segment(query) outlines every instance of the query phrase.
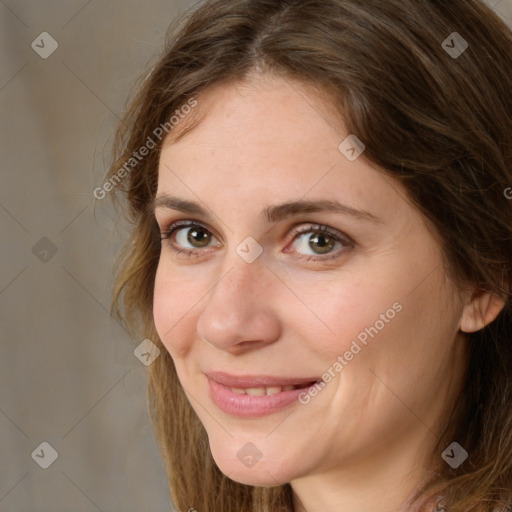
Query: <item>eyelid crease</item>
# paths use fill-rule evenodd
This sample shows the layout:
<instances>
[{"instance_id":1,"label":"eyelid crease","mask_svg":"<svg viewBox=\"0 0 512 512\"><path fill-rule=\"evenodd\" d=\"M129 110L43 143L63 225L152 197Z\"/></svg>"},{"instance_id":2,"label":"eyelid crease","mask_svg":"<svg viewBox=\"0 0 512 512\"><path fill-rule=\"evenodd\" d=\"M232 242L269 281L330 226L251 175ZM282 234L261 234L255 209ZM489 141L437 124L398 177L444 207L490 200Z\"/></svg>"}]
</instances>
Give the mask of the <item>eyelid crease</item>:
<instances>
[{"instance_id":1,"label":"eyelid crease","mask_svg":"<svg viewBox=\"0 0 512 512\"><path fill-rule=\"evenodd\" d=\"M294 235L312 232L326 233L335 238L337 237L342 238L348 243L354 244L355 242L351 237L340 231L324 224L308 222L300 222L291 227L291 231ZM213 234L213 231L206 225L201 222L202 221L182 219L182 220L173 221L165 228L161 230L161 236L164 238L168 238L178 227L191 227L198 226ZM310 224L306 227L300 227L305 224Z\"/></svg>"}]
</instances>

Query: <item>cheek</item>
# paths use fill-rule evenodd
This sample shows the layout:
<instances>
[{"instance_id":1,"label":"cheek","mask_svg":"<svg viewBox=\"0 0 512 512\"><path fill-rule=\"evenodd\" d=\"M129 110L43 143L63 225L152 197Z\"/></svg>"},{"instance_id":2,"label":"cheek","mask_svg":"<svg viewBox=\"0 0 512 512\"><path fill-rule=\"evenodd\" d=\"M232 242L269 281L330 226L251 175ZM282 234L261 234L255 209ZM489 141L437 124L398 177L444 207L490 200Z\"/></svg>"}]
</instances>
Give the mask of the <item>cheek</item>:
<instances>
[{"instance_id":1,"label":"cheek","mask_svg":"<svg viewBox=\"0 0 512 512\"><path fill-rule=\"evenodd\" d=\"M317 315L305 314L303 306L295 308L295 325L304 325L304 329L308 329L310 341L316 340L316 349L324 355L326 359L334 361L339 355L343 355L347 351L358 352L357 344L362 350L373 340L383 336L391 324L398 322L403 307L399 300L401 295L400 291L394 283L388 281L381 283L374 279L356 279L352 276L338 276L322 286L316 287L314 294L301 295L308 298L305 301ZM310 320L308 325L304 323L305 315ZM322 346L317 345L323 339Z\"/></svg>"},{"instance_id":2,"label":"cheek","mask_svg":"<svg viewBox=\"0 0 512 512\"><path fill-rule=\"evenodd\" d=\"M191 338L190 333L196 332L192 322L194 305L198 304L202 295L201 291L198 286L194 286L195 280L170 271L165 264L159 264L156 274L153 299L153 316L156 329L162 342L173 358L183 356L188 350Z\"/></svg>"},{"instance_id":3,"label":"cheek","mask_svg":"<svg viewBox=\"0 0 512 512\"><path fill-rule=\"evenodd\" d=\"M154 322L160 337L164 342L165 335L164 337L165 330L169 328L169 320L170 316L174 310L172 302L173 302L172 295L168 291L168 286L162 267L161 263L159 263L156 274L155 279L153 301L153 310Z\"/></svg>"},{"instance_id":4,"label":"cheek","mask_svg":"<svg viewBox=\"0 0 512 512\"><path fill-rule=\"evenodd\" d=\"M309 329L310 340L315 340L315 349L325 361L335 362L338 356L344 356L352 369L349 373L357 369L361 379L361 368L373 368L392 380L397 378L396 369L405 365L406 371L401 373L413 379L415 371L428 370L442 358L446 359L450 348L450 342L457 319L457 311L451 296L443 286L443 273L440 269L429 275L430 268L414 268L411 262L402 261L400 265L383 265L374 272L370 267L362 278L356 279L354 275L346 275L335 279L339 284L325 282L323 287L315 288L314 295L308 295L309 303L323 322L316 320L309 328L306 324L305 329ZM424 274L429 276L424 280L420 279Z\"/></svg>"}]
</instances>

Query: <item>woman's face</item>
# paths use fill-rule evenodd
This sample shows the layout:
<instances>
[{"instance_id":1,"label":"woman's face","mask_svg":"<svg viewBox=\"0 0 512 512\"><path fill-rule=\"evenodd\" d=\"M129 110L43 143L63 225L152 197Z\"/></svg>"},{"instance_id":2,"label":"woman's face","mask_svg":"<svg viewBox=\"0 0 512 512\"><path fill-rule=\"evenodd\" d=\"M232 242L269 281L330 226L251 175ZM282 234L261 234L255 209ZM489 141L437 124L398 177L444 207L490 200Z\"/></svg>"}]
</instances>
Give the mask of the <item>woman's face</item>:
<instances>
[{"instance_id":1,"label":"woman's face","mask_svg":"<svg viewBox=\"0 0 512 512\"><path fill-rule=\"evenodd\" d=\"M206 429L213 457L221 470L233 480L252 485L271 486L313 475L335 475L348 481L369 477L375 467L420 468L461 385L464 363L464 340L458 331L464 304L445 274L441 251L416 209L406 199L405 189L395 180L379 172L361 156L355 158L362 147L344 141L349 135L313 90L281 78L267 78L263 81L216 86L197 98L197 107L207 113L200 123L175 144L167 140L161 154L155 216L163 234L174 221L188 221L163 241L154 292L154 317L158 333L174 361L179 379L191 404ZM225 381L229 386L213 384L206 374L223 372L241 380ZM328 202L343 204L338 210L306 207L308 202ZM324 381L298 392L278 386ZM182 211L172 198L196 204L196 210ZM282 208L278 205L298 202L294 207ZM189 256L174 249L193 251Z\"/></svg>"}]
</instances>

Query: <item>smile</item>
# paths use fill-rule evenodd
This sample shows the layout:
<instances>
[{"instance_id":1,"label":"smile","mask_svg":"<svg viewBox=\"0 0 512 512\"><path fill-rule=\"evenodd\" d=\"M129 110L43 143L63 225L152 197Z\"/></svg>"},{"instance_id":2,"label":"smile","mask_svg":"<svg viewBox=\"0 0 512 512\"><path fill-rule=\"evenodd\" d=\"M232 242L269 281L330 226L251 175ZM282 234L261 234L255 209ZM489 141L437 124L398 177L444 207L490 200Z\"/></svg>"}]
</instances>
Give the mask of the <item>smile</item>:
<instances>
[{"instance_id":1,"label":"smile","mask_svg":"<svg viewBox=\"0 0 512 512\"><path fill-rule=\"evenodd\" d=\"M274 377L250 377L246 376L238 377L216 372L206 374L208 382L210 400L226 414L241 417L259 417L277 412L296 402L300 394L306 392L321 380L317 378L297 379L290 378L286 379ZM293 380L298 381L294 385Z\"/></svg>"}]
</instances>

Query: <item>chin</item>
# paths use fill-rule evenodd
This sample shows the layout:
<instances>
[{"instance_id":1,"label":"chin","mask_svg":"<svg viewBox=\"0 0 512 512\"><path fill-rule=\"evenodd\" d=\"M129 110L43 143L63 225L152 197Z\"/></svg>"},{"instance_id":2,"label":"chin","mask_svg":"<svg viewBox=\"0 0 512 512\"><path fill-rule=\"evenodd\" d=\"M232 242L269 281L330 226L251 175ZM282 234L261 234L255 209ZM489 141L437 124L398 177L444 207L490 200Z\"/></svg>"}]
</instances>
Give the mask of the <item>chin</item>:
<instances>
[{"instance_id":1,"label":"chin","mask_svg":"<svg viewBox=\"0 0 512 512\"><path fill-rule=\"evenodd\" d=\"M265 487L273 487L283 485L298 476L294 473L268 459L266 461L262 459L256 462L251 466L249 461L247 466L237 457L237 453L232 454L233 458L227 456L226 450L224 448L220 454L212 450L212 454L216 464L221 472L232 480L239 483L252 486Z\"/></svg>"},{"instance_id":2,"label":"chin","mask_svg":"<svg viewBox=\"0 0 512 512\"><path fill-rule=\"evenodd\" d=\"M250 468L244 469L228 467L226 472L222 468L218 468L230 479L238 483L251 486L260 487L274 487L283 485L289 481L267 472L263 469Z\"/></svg>"}]
</instances>

